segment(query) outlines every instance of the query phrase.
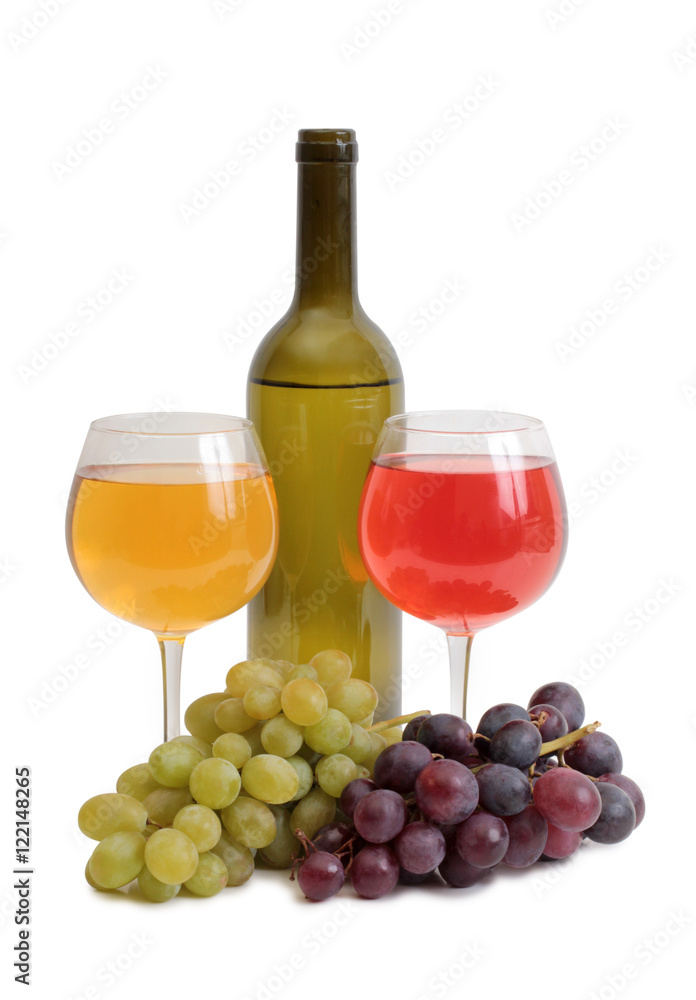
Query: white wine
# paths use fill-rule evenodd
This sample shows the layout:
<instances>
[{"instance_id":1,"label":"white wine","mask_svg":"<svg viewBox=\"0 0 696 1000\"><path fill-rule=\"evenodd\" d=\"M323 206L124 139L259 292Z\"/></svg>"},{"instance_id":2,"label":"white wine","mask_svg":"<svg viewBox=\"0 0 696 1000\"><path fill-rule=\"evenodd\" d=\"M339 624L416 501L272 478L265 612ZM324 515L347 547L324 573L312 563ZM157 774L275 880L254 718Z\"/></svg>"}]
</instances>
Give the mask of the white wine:
<instances>
[{"instance_id":1,"label":"white wine","mask_svg":"<svg viewBox=\"0 0 696 1000\"><path fill-rule=\"evenodd\" d=\"M299 168L298 203L297 284L290 310L263 340L254 357L249 374L248 411L260 437L274 481L278 503L280 537L277 561L261 593L249 604L249 656L281 658L306 664L317 651L332 647L346 651L354 663L353 675L370 681L379 691L381 716L397 715L400 709L401 634L400 613L380 595L366 574L357 543L357 519L360 496L372 454L385 418L404 409L403 380L399 362L386 336L364 313L357 295L354 188L357 145L352 130L301 130L297 147Z\"/></svg>"}]
</instances>

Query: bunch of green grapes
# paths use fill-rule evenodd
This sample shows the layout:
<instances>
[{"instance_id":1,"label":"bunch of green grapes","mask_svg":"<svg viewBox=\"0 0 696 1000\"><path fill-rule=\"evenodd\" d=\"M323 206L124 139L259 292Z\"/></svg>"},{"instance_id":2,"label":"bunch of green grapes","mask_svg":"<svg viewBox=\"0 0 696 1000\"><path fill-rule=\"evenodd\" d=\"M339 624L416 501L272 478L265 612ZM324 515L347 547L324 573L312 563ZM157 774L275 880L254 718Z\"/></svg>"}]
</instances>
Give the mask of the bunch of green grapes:
<instances>
[{"instance_id":1,"label":"bunch of green grapes","mask_svg":"<svg viewBox=\"0 0 696 1000\"><path fill-rule=\"evenodd\" d=\"M82 806L77 821L83 833L99 842L87 864L86 879L95 889L114 890L137 880L141 893L152 902L164 902L176 896L182 886L196 895L207 896L249 880L257 860L272 868L289 868L300 847L295 830L311 839L321 827L334 821L341 792L352 779L372 776L375 759L386 745L401 738L400 727L370 733L379 696L368 682L353 677L351 660L344 652L325 649L304 665L266 659L241 661L228 671L225 692L207 694L191 703L184 716L189 733L155 748L147 763L135 764L118 777L116 792L95 796Z\"/></svg>"}]
</instances>

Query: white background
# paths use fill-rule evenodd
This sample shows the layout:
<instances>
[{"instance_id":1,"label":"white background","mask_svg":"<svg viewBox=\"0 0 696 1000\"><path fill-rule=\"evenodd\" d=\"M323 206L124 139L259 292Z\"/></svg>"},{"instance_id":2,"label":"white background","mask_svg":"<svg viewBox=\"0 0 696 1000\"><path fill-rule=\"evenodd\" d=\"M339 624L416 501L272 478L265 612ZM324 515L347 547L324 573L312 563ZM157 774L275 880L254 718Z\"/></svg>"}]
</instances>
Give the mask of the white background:
<instances>
[{"instance_id":1,"label":"white background","mask_svg":"<svg viewBox=\"0 0 696 1000\"><path fill-rule=\"evenodd\" d=\"M688 995L685 973L693 946L693 797L685 791L696 732L689 605L693 586L694 271L696 16L689 0L496 0L402 0L377 24L373 16L388 4L310 0L198 0L43 1L4 0L0 14L2 369L5 482L1 533L4 707L0 900L3 979L13 975L12 815L14 766L33 767L34 997L58 1000L96 995L110 999L182 994L260 997L274 970L299 954L303 965L279 991L282 998L387 994L401 998L556 994L579 1000ZM160 676L154 638L107 616L84 592L69 566L63 539L64 503L88 423L99 415L167 407L242 413L246 371L258 340L284 306L259 324L258 302L290 289L282 275L293 264L296 129L351 126L358 131L360 284L364 307L400 346L409 408L495 407L535 414L548 423L573 516L566 566L550 592L535 607L480 636L474 646L471 722L495 700L523 701L545 680L580 678L588 713L621 743L627 772L646 790L648 817L633 837L618 847L584 846L574 862L500 874L474 890L403 889L377 903L358 900L350 890L322 905L309 905L282 874L263 873L211 900L180 899L158 908L89 891L81 874L91 846L75 829L77 807L148 753L160 737ZM242 613L190 637L184 658L184 702L219 687L229 665L245 655ZM405 622L405 710L447 708L445 644L430 625ZM195 215L185 209L215 173L236 158L240 172ZM113 269L126 269L126 287L90 322L83 303L107 284ZM252 150L279 109L288 121L267 144ZM467 286L444 310L437 301L447 280ZM107 117L112 126L97 145L75 145ZM61 673L82 653L90 662L67 684ZM112 984L103 969L121 956L124 969ZM440 139L426 158L418 148L437 128ZM144 953L128 960L134 934L144 936ZM160 83L137 104L143 78ZM422 307L436 320L416 326L413 318ZM96 633L111 627L102 653Z\"/></svg>"}]
</instances>

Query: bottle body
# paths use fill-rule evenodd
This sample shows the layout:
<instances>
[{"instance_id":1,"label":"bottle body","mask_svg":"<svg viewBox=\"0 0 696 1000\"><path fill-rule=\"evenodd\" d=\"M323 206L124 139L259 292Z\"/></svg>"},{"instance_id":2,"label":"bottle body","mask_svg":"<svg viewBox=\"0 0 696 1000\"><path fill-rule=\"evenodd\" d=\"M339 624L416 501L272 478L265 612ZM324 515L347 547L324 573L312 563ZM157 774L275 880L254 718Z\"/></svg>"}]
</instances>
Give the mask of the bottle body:
<instances>
[{"instance_id":1,"label":"bottle body","mask_svg":"<svg viewBox=\"0 0 696 1000\"><path fill-rule=\"evenodd\" d=\"M399 714L401 682L401 613L381 596L367 576L357 545L358 505L373 451L385 418L404 409L403 379L397 357L385 335L367 318L357 299L354 274L354 163L300 164L298 228L298 289L288 313L263 340L251 365L248 388L248 412L260 437L276 489L279 514L279 549L275 565L262 591L249 603L249 656L280 658L302 663L324 648L339 648L349 654L354 664L353 675L370 681L380 694L379 715L384 718Z\"/></svg>"}]
</instances>

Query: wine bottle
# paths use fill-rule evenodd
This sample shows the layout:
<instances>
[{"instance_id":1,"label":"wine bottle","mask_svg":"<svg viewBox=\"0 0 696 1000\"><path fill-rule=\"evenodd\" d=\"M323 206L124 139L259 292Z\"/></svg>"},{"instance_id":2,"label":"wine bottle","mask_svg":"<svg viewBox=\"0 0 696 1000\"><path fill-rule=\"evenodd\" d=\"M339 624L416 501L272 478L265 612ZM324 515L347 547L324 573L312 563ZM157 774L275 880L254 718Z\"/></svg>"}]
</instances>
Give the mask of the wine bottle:
<instances>
[{"instance_id":1,"label":"wine bottle","mask_svg":"<svg viewBox=\"0 0 696 1000\"><path fill-rule=\"evenodd\" d=\"M400 713L401 615L375 588L366 573L358 548L357 525L359 501L373 449L385 418L404 409L403 375L391 343L360 307L357 289L355 179L358 148L353 129L304 129L299 132L296 154L298 165L298 209L295 295L287 312L262 340L251 363L248 385L248 413L260 436L277 492L280 536L278 559L264 588L249 604L248 656L279 658L302 664L323 648L339 648L350 655L354 666L353 675L370 681L380 693L379 716L386 718Z\"/></svg>"}]
</instances>

